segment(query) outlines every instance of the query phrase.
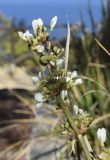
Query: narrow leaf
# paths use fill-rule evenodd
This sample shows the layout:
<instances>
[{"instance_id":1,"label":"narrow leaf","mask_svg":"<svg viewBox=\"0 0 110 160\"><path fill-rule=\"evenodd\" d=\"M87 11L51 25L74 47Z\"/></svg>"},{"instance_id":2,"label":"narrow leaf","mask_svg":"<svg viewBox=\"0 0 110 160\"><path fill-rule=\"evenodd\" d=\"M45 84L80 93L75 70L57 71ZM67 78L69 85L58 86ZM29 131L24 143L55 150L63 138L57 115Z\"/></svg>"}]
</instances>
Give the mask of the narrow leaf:
<instances>
[{"instance_id":1,"label":"narrow leaf","mask_svg":"<svg viewBox=\"0 0 110 160\"><path fill-rule=\"evenodd\" d=\"M98 41L95 37L95 40L102 49L110 56L110 52Z\"/></svg>"},{"instance_id":2,"label":"narrow leaf","mask_svg":"<svg viewBox=\"0 0 110 160\"><path fill-rule=\"evenodd\" d=\"M66 77L68 67L68 63L69 55L69 51L70 37L70 26L68 20L67 21L67 30L68 28L67 37L66 45L65 54L65 75Z\"/></svg>"}]
</instances>

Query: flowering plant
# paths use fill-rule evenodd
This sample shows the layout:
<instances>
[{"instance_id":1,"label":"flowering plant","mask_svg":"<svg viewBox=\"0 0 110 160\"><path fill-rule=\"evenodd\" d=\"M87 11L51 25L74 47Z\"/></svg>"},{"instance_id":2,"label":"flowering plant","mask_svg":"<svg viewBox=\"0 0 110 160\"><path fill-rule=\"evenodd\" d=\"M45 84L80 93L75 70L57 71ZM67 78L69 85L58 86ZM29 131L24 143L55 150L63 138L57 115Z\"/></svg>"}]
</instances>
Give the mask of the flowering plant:
<instances>
[{"instance_id":1,"label":"flowering plant","mask_svg":"<svg viewBox=\"0 0 110 160\"><path fill-rule=\"evenodd\" d=\"M54 17L53 17L50 23L50 29L48 33L47 28L43 23L43 22L41 18L32 21L32 25L34 33L35 34L31 34L28 30L24 33L20 31L18 33L21 38L28 43L29 48L36 53L39 57L39 63L43 68L44 69L39 72L38 76L33 76L32 78L33 84L37 86L39 88L39 92L35 93L35 100L39 103L46 103L57 104L57 109L62 110L66 118L64 123L62 126L62 130L61 134L63 134L67 135L71 142L75 145L75 143L80 142L80 146L81 145L86 157L88 160L97 159L101 159L102 155L102 152L101 155L100 153L98 158L94 155L89 142L86 136L86 134L90 126L94 119L89 113L85 112L76 105L72 98L73 98L73 92L74 86L78 85L82 85L83 81L78 75L76 71L72 72L68 71L68 64L69 50L70 32L70 28L68 23L68 33L67 40L66 49L58 47L59 46L54 46L50 40L50 35L54 28L57 22L57 16L56 16ZM106 132L104 128L98 130L97 135L103 149L103 155L104 154L109 155L109 150L105 149L104 148L104 143L106 139Z\"/></svg>"}]
</instances>

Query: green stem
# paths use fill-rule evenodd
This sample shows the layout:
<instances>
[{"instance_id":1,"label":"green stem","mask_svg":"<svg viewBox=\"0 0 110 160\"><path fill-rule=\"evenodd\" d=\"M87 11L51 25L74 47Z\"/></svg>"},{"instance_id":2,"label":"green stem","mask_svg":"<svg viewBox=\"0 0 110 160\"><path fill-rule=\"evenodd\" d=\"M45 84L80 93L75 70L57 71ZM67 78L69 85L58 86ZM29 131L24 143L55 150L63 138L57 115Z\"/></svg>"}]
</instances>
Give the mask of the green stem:
<instances>
[{"instance_id":1,"label":"green stem","mask_svg":"<svg viewBox=\"0 0 110 160\"><path fill-rule=\"evenodd\" d=\"M87 158L87 160L92 160L92 158L87 146L84 140L84 139L83 135L79 134L79 131L75 123L74 122L73 115L65 104L60 96L58 96L57 99L60 104L63 111L65 115L66 116L69 123L71 127L77 136L80 143Z\"/></svg>"},{"instance_id":2,"label":"green stem","mask_svg":"<svg viewBox=\"0 0 110 160\"><path fill-rule=\"evenodd\" d=\"M83 149L83 151L84 151L87 158L87 160L92 160L92 158L87 146L84 140L84 139L83 135L80 134L77 136L80 143Z\"/></svg>"},{"instance_id":3,"label":"green stem","mask_svg":"<svg viewBox=\"0 0 110 160\"><path fill-rule=\"evenodd\" d=\"M73 110L73 106L74 102L73 95L70 89L68 89L68 97L70 102L71 108L72 112Z\"/></svg>"},{"instance_id":4,"label":"green stem","mask_svg":"<svg viewBox=\"0 0 110 160\"><path fill-rule=\"evenodd\" d=\"M62 109L65 115L66 116L69 123L71 127L77 135L78 132L78 129L77 129L75 124L73 122L73 115L68 108L64 103L61 97L59 95L57 98L59 103L60 103Z\"/></svg>"}]
</instances>

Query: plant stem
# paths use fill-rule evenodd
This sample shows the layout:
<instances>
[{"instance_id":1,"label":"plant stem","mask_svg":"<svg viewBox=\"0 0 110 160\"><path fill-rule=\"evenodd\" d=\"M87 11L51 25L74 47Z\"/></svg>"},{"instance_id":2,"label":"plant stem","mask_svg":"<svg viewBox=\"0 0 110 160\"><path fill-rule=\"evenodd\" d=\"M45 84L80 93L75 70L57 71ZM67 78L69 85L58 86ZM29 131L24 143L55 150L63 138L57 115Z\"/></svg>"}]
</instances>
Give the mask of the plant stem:
<instances>
[{"instance_id":1,"label":"plant stem","mask_svg":"<svg viewBox=\"0 0 110 160\"><path fill-rule=\"evenodd\" d=\"M68 96L70 103L72 112L74 113L73 109L73 105L75 102L75 100L71 90L69 88L68 91Z\"/></svg>"},{"instance_id":2,"label":"plant stem","mask_svg":"<svg viewBox=\"0 0 110 160\"><path fill-rule=\"evenodd\" d=\"M71 127L75 133L78 138L79 141L81 145L86 156L87 160L92 160L92 158L87 146L84 140L84 139L83 135L79 134L79 131L75 123L74 122L73 115L65 104L60 96L58 96L57 99L61 106L61 108L63 111L65 115L66 116L69 123Z\"/></svg>"},{"instance_id":3,"label":"plant stem","mask_svg":"<svg viewBox=\"0 0 110 160\"><path fill-rule=\"evenodd\" d=\"M83 151L84 151L87 158L87 160L92 160L91 154L90 153L84 140L84 139L83 135L80 134L77 136L80 143L83 149Z\"/></svg>"},{"instance_id":4,"label":"plant stem","mask_svg":"<svg viewBox=\"0 0 110 160\"><path fill-rule=\"evenodd\" d=\"M78 129L77 129L75 124L73 122L73 115L68 108L64 103L61 97L59 96L58 95L57 99L61 106L61 108L63 111L71 127L77 135L78 131Z\"/></svg>"}]
</instances>

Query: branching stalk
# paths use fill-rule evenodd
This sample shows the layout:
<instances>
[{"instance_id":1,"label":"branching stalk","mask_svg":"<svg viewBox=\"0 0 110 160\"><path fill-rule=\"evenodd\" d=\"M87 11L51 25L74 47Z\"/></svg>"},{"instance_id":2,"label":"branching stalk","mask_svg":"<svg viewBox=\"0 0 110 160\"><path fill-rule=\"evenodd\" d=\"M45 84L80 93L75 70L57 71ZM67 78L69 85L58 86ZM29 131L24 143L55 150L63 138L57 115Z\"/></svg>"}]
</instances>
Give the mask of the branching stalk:
<instances>
[{"instance_id":1,"label":"branching stalk","mask_svg":"<svg viewBox=\"0 0 110 160\"><path fill-rule=\"evenodd\" d=\"M79 134L78 128L77 127L74 122L73 115L69 110L67 106L65 104L60 96L58 96L57 99L60 104L63 111L65 115L66 116L69 123L71 127L75 133L81 145L86 156L87 160L92 160L91 153L90 153L88 148L84 140L84 138L82 134Z\"/></svg>"}]
</instances>

